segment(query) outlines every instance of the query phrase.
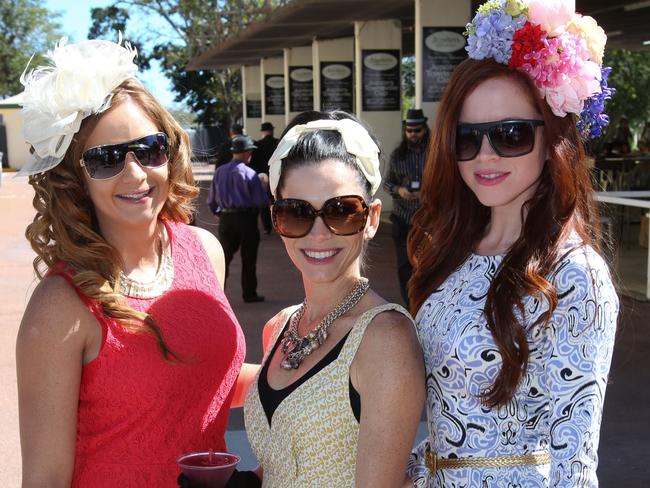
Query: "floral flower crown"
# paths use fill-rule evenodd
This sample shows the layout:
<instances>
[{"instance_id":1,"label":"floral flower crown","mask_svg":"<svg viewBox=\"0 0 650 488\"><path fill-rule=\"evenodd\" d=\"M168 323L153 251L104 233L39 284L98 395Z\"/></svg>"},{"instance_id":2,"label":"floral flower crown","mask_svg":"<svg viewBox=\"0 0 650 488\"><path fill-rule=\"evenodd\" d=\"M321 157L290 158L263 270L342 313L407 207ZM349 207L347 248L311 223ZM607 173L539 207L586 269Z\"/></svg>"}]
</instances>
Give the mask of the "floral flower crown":
<instances>
[{"instance_id":1,"label":"floral flower crown","mask_svg":"<svg viewBox=\"0 0 650 488\"><path fill-rule=\"evenodd\" d=\"M23 136L33 149L31 157L20 171L19 175L29 175L44 172L57 166L63 159L84 118L107 110L110 106L113 90L128 78L134 78L138 69L133 60L138 52L127 42L122 45L121 33L117 43L103 40L87 40L74 44L67 44L67 38L62 38L46 56L51 62L49 66L40 66L27 73L27 67L19 80L25 86L22 113L24 120Z\"/></svg>"},{"instance_id":2,"label":"floral flower crown","mask_svg":"<svg viewBox=\"0 0 650 488\"><path fill-rule=\"evenodd\" d=\"M479 7L474 18L466 27L468 57L479 60L489 58L529 75L555 115L563 117L570 113L578 115L577 125L582 137L587 138L599 137L610 120L604 112L604 102L614 93L614 89L607 86L607 79L611 69L602 67L606 35L593 18L575 13L575 0L489 0Z\"/></svg>"}]
</instances>

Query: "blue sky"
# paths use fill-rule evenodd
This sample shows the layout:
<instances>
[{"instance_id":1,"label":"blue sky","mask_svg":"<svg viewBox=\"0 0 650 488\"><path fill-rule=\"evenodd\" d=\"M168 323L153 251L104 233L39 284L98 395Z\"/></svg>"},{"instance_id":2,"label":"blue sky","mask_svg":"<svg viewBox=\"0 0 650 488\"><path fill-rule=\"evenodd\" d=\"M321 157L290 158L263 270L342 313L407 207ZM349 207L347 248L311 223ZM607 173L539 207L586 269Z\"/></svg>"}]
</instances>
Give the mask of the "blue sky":
<instances>
[{"instance_id":1,"label":"blue sky","mask_svg":"<svg viewBox=\"0 0 650 488\"><path fill-rule=\"evenodd\" d=\"M112 4L114 0L45 0L45 6L51 11L57 11L61 13L60 21L62 25L62 30L69 38L71 42L86 39L91 22L90 17L90 8L105 7ZM151 69L140 74L139 78L158 99L164 105L168 107L174 105L173 99L173 95L170 84L160 71L157 64L152 64ZM133 28L132 24L131 26L127 26L127 30Z\"/></svg>"}]
</instances>

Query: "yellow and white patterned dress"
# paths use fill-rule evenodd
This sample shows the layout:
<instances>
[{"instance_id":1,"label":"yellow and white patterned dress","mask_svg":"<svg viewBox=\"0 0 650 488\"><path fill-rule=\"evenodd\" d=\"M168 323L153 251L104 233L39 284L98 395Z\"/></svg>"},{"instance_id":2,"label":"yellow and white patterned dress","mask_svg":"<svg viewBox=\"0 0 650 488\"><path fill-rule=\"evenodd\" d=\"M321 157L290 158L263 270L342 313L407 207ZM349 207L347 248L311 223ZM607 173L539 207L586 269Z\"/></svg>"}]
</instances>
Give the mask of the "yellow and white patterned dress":
<instances>
[{"instance_id":1,"label":"yellow and white patterned dress","mask_svg":"<svg viewBox=\"0 0 650 488\"><path fill-rule=\"evenodd\" d=\"M335 488L354 487L359 425L350 405L349 388L349 369L367 326L377 314L393 309L411 318L407 311L399 305L390 303L373 308L363 314L352 328L338 357L302 384L281 402L273 414L270 427L260 399L258 389L259 372L248 393L244 408L246 430L251 447L264 471L263 488ZM281 320L273 334L271 344L275 344L284 324Z\"/></svg>"}]
</instances>

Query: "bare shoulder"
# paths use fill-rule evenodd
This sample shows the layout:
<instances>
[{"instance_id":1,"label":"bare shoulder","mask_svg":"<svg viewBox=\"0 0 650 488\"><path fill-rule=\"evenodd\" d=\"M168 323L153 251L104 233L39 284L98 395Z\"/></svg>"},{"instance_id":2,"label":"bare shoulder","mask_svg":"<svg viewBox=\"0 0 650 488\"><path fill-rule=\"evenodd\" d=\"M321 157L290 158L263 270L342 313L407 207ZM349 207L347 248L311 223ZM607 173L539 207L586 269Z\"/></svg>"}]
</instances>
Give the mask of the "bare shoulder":
<instances>
[{"instance_id":1,"label":"bare shoulder","mask_svg":"<svg viewBox=\"0 0 650 488\"><path fill-rule=\"evenodd\" d=\"M200 227L194 226L188 226L195 234L200 240L211 259L215 256L218 257L223 255L223 251L221 245L215 235L211 232L207 230Z\"/></svg>"},{"instance_id":2,"label":"bare shoulder","mask_svg":"<svg viewBox=\"0 0 650 488\"><path fill-rule=\"evenodd\" d=\"M364 334L364 342L378 347L382 347L388 343L392 343L396 341L405 345L417 345L417 336L413 321L410 315L406 315L395 310L387 310L376 315L368 326Z\"/></svg>"},{"instance_id":3,"label":"bare shoulder","mask_svg":"<svg viewBox=\"0 0 650 488\"><path fill-rule=\"evenodd\" d=\"M74 288L63 278L59 276L47 276L38 284L33 293L26 308L19 330L18 342L24 341L33 342L57 340L65 338L74 340L69 342L74 343L78 340L85 344L86 334L90 327L96 326L96 319L78 295Z\"/></svg>"},{"instance_id":4,"label":"bare shoulder","mask_svg":"<svg viewBox=\"0 0 650 488\"><path fill-rule=\"evenodd\" d=\"M352 364L351 373L352 382L362 394L368 394L369 390L379 391L389 385L401 385L414 390L424 383L423 356L412 319L408 316L393 310L380 313L374 317L366 329Z\"/></svg>"}]
</instances>

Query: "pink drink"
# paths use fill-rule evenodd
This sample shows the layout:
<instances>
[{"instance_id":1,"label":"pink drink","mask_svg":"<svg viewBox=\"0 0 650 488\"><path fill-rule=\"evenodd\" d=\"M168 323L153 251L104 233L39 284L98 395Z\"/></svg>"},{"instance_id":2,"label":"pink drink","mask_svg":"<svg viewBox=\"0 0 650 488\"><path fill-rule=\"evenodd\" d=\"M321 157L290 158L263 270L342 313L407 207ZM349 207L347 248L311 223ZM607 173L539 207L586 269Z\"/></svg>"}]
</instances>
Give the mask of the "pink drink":
<instances>
[{"instance_id":1,"label":"pink drink","mask_svg":"<svg viewBox=\"0 0 650 488\"><path fill-rule=\"evenodd\" d=\"M177 462L182 472L190 481L193 487L202 488L223 488L228 481L241 458L237 455L226 453L200 452L194 453L186 454L178 458Z\"/></svg>"}]
</instances>

